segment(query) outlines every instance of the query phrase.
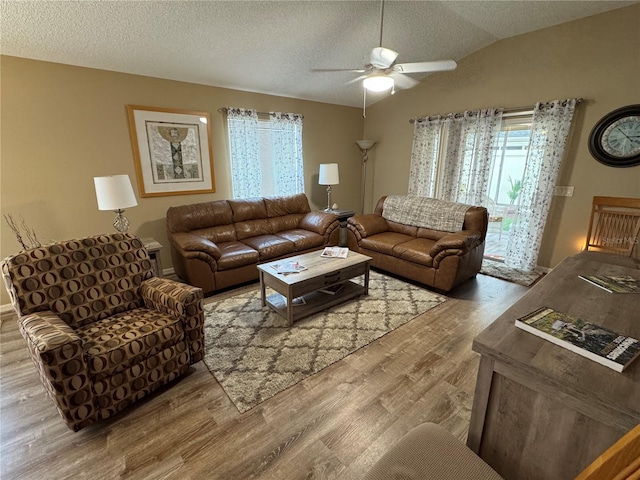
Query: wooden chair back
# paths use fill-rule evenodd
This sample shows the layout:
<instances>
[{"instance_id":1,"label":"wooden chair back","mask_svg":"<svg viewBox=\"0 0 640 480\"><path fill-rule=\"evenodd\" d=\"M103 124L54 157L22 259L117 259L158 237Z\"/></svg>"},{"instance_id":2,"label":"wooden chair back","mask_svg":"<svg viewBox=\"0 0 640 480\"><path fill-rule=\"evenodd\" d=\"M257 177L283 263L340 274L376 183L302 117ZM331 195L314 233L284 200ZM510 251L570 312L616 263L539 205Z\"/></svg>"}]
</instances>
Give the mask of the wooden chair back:
<instances>
[{"instance_id":1,"label":"wooden chair back","mask_svg":"<svg viewBox=\"0 0 640 480\"><path fill-rule=\"evenodd\" d=\"M577 476L574 480L636 480L640 479L640 424L626 434L589 465L586 469Z\"/></svg>"},{"instance_id":2,"label":"wooden chair back","mask_svg":"<svg viewBox=\"0 0 640 480\"><path fill-rule=\"evenodd\" d=\"M604 197L596 195L593 199L591 215L585 248L587 250L594 250L628 256L632 256L633 249L640 241L638 236L640 231L640 198Z\"/></svg>"}]
</instances>

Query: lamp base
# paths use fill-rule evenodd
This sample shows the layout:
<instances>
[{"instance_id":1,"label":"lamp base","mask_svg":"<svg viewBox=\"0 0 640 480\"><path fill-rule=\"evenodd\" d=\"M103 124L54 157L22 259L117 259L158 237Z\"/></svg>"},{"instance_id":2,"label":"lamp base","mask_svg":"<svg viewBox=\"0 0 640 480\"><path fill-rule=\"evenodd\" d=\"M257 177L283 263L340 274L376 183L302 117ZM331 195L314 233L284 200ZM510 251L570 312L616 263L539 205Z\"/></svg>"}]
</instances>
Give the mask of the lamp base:
<instances>
[{"instance_id":1,"label":"lamp base","mask_svg":"<svg viewBox=\"0 0 640 480\"><path fill-rule=\"evenodd\" d=\"M130 224L129 220L123 215L124 210L119 209L116 210L117 216L113 223L114 228L121 233L125 233L128 231Z\"/></svg>"}]
</instances>

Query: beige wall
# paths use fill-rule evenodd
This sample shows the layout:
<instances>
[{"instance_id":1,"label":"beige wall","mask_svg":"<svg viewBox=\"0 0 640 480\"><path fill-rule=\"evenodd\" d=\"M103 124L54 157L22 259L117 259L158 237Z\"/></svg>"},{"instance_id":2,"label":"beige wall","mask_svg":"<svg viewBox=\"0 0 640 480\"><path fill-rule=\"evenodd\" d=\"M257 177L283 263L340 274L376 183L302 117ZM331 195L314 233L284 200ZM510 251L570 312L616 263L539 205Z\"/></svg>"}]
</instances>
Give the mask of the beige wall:
<instances>
[{"instance_id":1,"label":"beige wall","mask_svg":"<svg viewBox=\"0 0 640 480\"><path fill-rule=\"evenodd\" d=\"M168 206L230 198L231 190L225 121L217 109L226 106L254 108L260 111L296 112L304 115L303 143L305 166L305 188L313 209L326 207L326 187L317 185L319 163L338 162L340 167L341 184L333 188L331 200L344 208L359 208L360 153L354 142L362 136L363 121L360 109L131 75L3 56L1 60L1 213L24 217L28 225L34 227L42 243L113 231L114 213L98 211L92 177L113 174L128 174L138 194L126 109L128 104L206 111L211 115L216 192L209 194L138 198L138 206L125 211L132 224L131 232L142 237L154 237L166 246L162 251L163 267L169 267L171 263L165 232L165 214ZM15 237L2 218L0 250L2 258L19 250ZM9 303L3 287L0 304Z\"/></svg>"},{"instance_id":2,"label":"beige wall","mask_svg":"<svg viewBox=\"0 0 640 480\"><path fill-rule=\"evenodd\" d=\"M576 109L573 132L569 141L559 185L574 185L574 197L555 197L543 240L538 265L552 268L565 257L579 251L587 229L592 197L598 195L640 197L640 166L628 168L611 168L596 162L589 153L587 145L589 133L596 122L608 112L624 105L640 103L640 4L618 10L500 41L460 61L456 71L431 75L415 88L395 94L369 108L365 125L365 137L379 141L370 154L373 173L367 186L368 212L380 196L387 194L402 194L407 192L412 136L411 118L488 107L518 107L555 99L582 97L590 100Z\"/></svg>"},{"instance_id":3,"label":"beige wall","mask_svg":"<svg viewBox=\"0 0 640 480\"><path fill-rule=\"evenodd\" d=\"M326 197L325 188L317 185L318 164L336 162L340 163L341 185L334 188L332 197L341 207L359 209L361 156L353 141L364 136L379 141L369 158L367 196L368 210L382 194L406 193L412 134L411 118L426 114L440 114L490 106L517 107L558 98L583 97L591 101L578 107L559 184L576 186L574 197L555 197L538 264L549 267L577 251L586 231L592 195L640 196L640 167L616 169L598 164L587 151L588 133L597 120L615 108L640 101L638 82L640 75L640 5L634 6L501 41L460 61L457 71L432 75L414 89L403 91L368 108L364 123L359 109L152 78L0 56L1 118L0 172L1 212L23 217L44 242L112 231L113 213L97 211L92 176L128 173L137 188L125 105L130 104L207 111L211 114L216 194L139 198L139 205L127 211L135 235L154 237L166 245L164 215L168 206L228 198L231 192L224 117L216 110L225 105L304 114L305 187L313 207L323 208ZM20 249L12 233L2 219L0 253L2 258ZM170 266L169 248L162 250L164 267ZM8 303L3 288L0 304Z\"/></svg>"}]
</instances>

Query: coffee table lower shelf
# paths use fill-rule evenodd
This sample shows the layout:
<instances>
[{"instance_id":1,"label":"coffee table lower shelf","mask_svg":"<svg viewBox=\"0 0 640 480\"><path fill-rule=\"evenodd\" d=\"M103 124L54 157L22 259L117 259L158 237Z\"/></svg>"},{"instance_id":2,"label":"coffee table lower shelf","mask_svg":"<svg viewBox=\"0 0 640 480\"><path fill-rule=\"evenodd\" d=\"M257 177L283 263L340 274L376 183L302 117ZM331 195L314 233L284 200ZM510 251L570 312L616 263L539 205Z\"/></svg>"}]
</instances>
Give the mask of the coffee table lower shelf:
<instances>
[{"instance_id":1,"label":"coffee table lower shelf","mask_svg":"<svg viewBox=\"0 0 640 480\"><path fill-rule=\"evenodd\" d=\"M343 288L335 294L329 294L318 291L316 291L302 295L306 303L302 304L294 304L292 313L294 321L304 318L344 302L350 299L367 293L367 289L363 286L351 281L348 281L343 284ZM275 292L266 296L266 304L276 312L286 318L288 317L287 300L285 296L279 293Z\"/></svg>"}]
</instances>

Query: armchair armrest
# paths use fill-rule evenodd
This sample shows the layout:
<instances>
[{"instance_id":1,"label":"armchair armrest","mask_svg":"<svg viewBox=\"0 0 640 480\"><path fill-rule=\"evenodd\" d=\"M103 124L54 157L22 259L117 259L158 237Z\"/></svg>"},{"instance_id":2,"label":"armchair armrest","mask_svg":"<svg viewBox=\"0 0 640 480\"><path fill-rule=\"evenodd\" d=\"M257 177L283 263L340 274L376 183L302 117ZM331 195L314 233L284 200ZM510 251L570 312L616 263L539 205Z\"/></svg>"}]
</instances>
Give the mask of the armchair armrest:
<instances>
[{"instance_id":1,"label":"armchair armrest","mask_svg":"<svg viewBox=\"0 0 640 480\"><path fill-rule=\"evenodd\" d=\"M432 258L434 258L441 252L448 250L458 250L460 255L462 255L479 244L481 239L481 233L473 230L464 230L458 232L452 233L443 237L433 245L429 253Z\"/></svg>"},{"instance_id":2,"label":"armchair armrest","mask_svg":"<svg viewBox=\"0 0 640 480\"><path fill-rule=\"evenodd\" d=\"M375 234L384 232L388 230L388 225L386 220L381 215L373 214L366 214L350 217L348 220L348 226L352 231L357 232L356 236L358 240Z\"/></svg>"},{"instance_id":3,"label":"armchair armrest","mask_svg":"<svg viewBox=\"0 0 640 480\"><path fill-rule=\"evenodd\" d=\"M339 222L336 217L337 216L328 213L315 211L306 213L301 219L298 226L299 228L311 231L323 236L328 235L339 226Z\"/></svg>"},{"instance_id":4,"label":"armchair armrest","mask_svg":"<svg viewBox=\"0 0 640 480\"><path fill-rule=\"evenodd\" d=\"M18 323L19 329L26 342L30 356L36 366L45 389L55 404L59 412L69 427L76 431L85 425L93 422L95 411L94 399L81 340L75 331L53 312L46 311L32 314L19 318Z\"/></svg>"},{"instance_id":5,"label":"armchair armrest","mask_svg":"<svg viewBox=\"0 0 640 480\"><path fill-rule=\"evenodd\" d=\"M204 354L204 325L203 302L203 292L201 288L188 285L164 278L152 277L141 284L140 293L147 308L154 309L170 315L183 321L192 364L196 363L202 359Z\"/></svg>"}]
</instances>

